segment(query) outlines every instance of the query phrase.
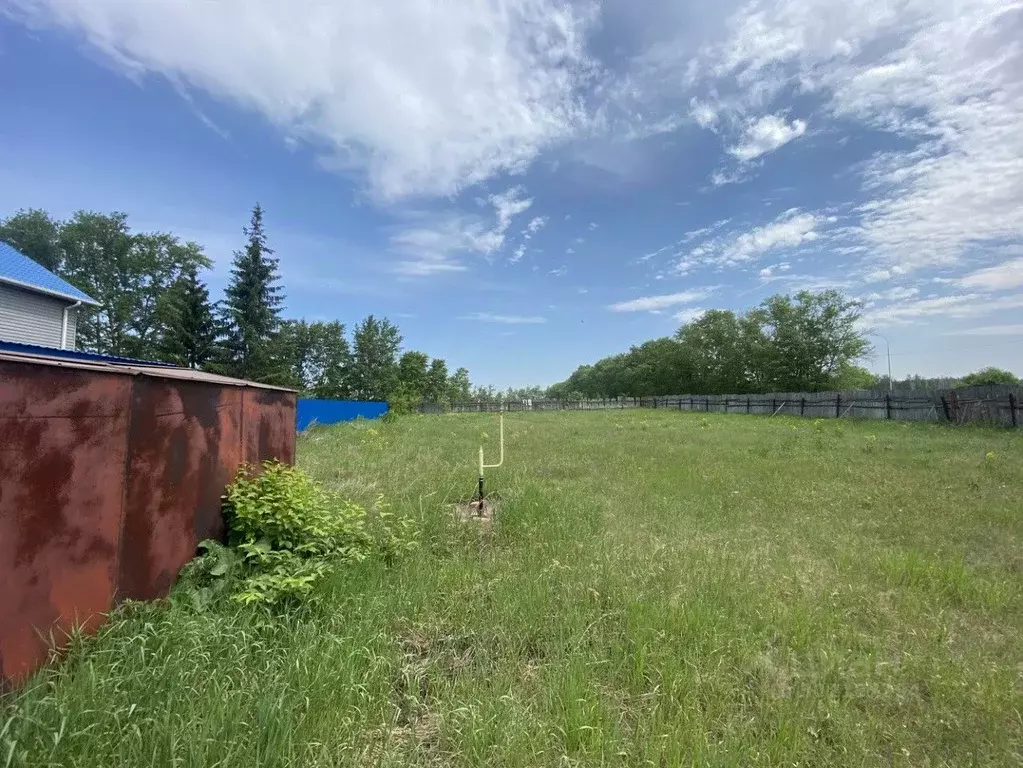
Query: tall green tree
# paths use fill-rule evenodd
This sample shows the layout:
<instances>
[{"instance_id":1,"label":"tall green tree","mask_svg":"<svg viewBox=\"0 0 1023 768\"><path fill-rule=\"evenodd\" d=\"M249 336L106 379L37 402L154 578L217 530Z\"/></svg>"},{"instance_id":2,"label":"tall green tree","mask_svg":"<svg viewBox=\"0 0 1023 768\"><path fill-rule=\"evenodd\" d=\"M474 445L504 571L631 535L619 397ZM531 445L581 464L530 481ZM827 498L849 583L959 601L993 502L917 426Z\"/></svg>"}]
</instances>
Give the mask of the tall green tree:
<instances>
[{"instance_id":1,"label":"tall green tree","mask_svg":"<svg viewBox=\"0 0 1023 768\"><path fill-rule=\"evenodd\" d=\"M315 397L325 399L348 399L352 397L354 389L352 379L354 371L354 361L350 345L346 336L345 326L338 321L326 323L314 323L312 330L313 348L310 357L311 368L314 373L312 392Z\"/></svg>"},{"instance_id":2,"label":"tall green tree","mask_svg":"<svg viewBox=\"0 0 1023 768\"><path fill-rule=\"evenodd\" d=\"M452 402L456 403L470 401L472 386L470 379L469 372L465 367L459 367L451 376L448 382L448 399Z\"/></svg>"},{"instance_id":3,"label":"tall green tree","mask_svg":"<svg viewBox=\"0 0 1023 768\"><path fill-rule=\"evenodd\" d=\"M283 295L279 282L279 263L268 243L263 220L263 210L258 203L253 208L249 225L243 229L248 242L243 250L235 252L231 281L226 290L222 310L222 321L225 331L217 366L227 375L267 383L283 383L289 379L287 354L275 341L280 326Z\"/></svg>"},{"instance_id":4,"label":"tall green tree","mask_svg":"<svg viewBox=\"0 0 1023 768\"><path fill-rule=\"evenodd\" d=\"M846 367L867 353L871 347L857 326L861 316L859 302L846 300L839 291L829 290L818 293L803 291L794 297L778 295L768 299L750 315L759 325L766 343L764 358L761 362L767 388L776 391L820 391L832 388Z\"/></svg>"},{"instance_id":5,"label":"tall green tree","mask_svg":"<svg viewBox=\"0 0 1023 768\"><path fill-rule=\"evenodd\" d=\"M420 400L424 398L427 389L429 371L428 367L429 359L427 355L421 352L409 350L401 355L398 365L398 383L407 393Z\"/></svg>"},{"instance_id":6,"label":"tall green tree","mask_svg":"<svg viewBox=\"0 0 1023 768\"><path fill-rule=\"evenodd\" d=\"M700 394L716 394L743 393L756 390L756 377L754 357L755 344L751 342L751 337L756 337L752 327L732 311L712 310L707 312L698 320L683 326L676 335L692 367L691 385Z\"/></svg>"},{"instance_id":7,"label":"tall green tree","mask_svg":"<svg viewBox=\"0 0 1023 768\"><path fill-rule=\"evenodd\" d=\"M424 395L424 401L432 403L438 403L443 402L448 399L448 372L446 363L443 359L435 358L430 363L426 378L426 385Z\"/></svg>"},{"instance_id":8,"label":"tall green tree","mask_svg":"<svg viewBox=\"0 0 1023 768\"><path fill-rule=\"evenodd\" d=\"M22 209L0 222L0 241L4 241L49 270L55 272L59 272L63 260L60 244L60 233L61 223L51 217L46 211L39 209Z\"/></svg>"},{"instance_id":9,"label":"tall green tree","mask_svg":"<svg viewBox=\"0 0 1023 768\"><path fill-rule=\"evenodd\" d=\"M187 269L209 267L211 263L196 243L180 243L176 237L165 233L131 233L125 213L106 214L80 211L61 227L59 241L63 259L61 275L101 303L99 308L80 312L78 320L79 345L97 352L147 359L157 357L160 353L161 305L169 299L170 289Z\"/></svg>"},{"instance_id":10,"label":"tall green tree","mask_svg":"<svg viewBox=\"0 0 1023 768\"><path fill-rule=\"evenodd\" d=\"M397 327L385 318L379 320L372 314L357 325L353 334L353 346L354 358L352 379L354 383L355 393L361 400L384 400L396 390L399 377L397 356L402 342L402 337Z\"/></svg>"},{"instance_id":11,"label":"tall green tree","mask_svg":"<svg viewBox=\"0 0 1023 768\"><path fill-rule=\"evenodd\" d=\"M97 300L102 305L95 310L79 311L77 326L78 345L86 349L107 354L126 354L135 301L131 293L133 280L132 253L133 241L125 213L102 214L95 212L79 211L60 230L60 246L64 255L63 276L70 282Z\"/></svg>"},{"instance_id":12,"label":"tall green tree","mask_svg":"<svg viewBox=\"0 0 1023 768\"><path fill-rule=\"evenodd\" d=\"M210 302L207 286L199 279L197 265L189 264L167 293L161 305L162 324L163 328L160 341L161 359L194 369L204 368L212 358L215 351L218 328L214 306Z\"/></svg>"},{"instance_id":13,"label":"tall green tree","mask_svg":"<svg viewBox=\"0 0 1023 768\"><path fill-rule=\"evenodd\" d=\"M284 383L298 389L307 396L324 399L347 399L351 397L352 355L343 324L339 322L307 322L303 320L284 320L274 343L286 360L290 376Z\"/></svg>"}]
</instances>

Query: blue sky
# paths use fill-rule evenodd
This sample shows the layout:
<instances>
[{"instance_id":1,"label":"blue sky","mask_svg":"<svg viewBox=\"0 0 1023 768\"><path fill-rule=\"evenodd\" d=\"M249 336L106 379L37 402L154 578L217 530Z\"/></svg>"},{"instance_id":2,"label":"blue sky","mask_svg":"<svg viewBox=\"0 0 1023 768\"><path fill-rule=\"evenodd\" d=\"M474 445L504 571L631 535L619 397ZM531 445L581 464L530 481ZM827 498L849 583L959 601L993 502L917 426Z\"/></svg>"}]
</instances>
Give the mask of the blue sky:
<instances>
[{"instance_id":1,"label":"blue sky","mask_svg":"<svg viewBox=\"0 0 1023 768\"><path fill-rule=\"evenodd\" d=\"M279 253L289 316L355 322L371 312L399 323L409 346L469 368L474 381L502 386L558 382L579 365L673 330L708 308L743 309L776 292L835 287L866 302L865 323L891 341L894 374L960 374L987 364L1023 371L1023 17L1020 1L784 0L746 3L636 2L357 0L333 4L317 0L146 0L7 0L0 12L0 215L37 206L63 217L78 208L126 211L134 228L167 230L202 244L215 262L210 287L220 292L253 202L264 204L271 243ZM872 370L884 369L884 341L879 340Z\"/></svg>"}]
</instances>

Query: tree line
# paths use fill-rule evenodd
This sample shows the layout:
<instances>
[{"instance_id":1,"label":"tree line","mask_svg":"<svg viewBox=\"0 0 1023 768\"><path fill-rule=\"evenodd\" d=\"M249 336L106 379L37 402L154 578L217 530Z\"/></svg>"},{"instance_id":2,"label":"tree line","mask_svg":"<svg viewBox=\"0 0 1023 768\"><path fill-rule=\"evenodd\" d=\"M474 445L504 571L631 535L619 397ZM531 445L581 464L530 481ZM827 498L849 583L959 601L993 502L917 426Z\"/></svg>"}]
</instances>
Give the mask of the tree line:
<instances>
[{"instance_id":1,"label":"tree line","mask_svg":"<svg viewBox=\"0 0 1023 768\"><path fill-rule=\"evenodd\" d=\"M546 396L553 399L570 399L663 396L683 394L757 394L771 392L807 392L889 388L887 377L878 377L856 363L872 351L861 325L861 305L834 290L818 292L803 291L794 296L776 295L743 313L713 309L695 321L683 324L673 336L647 341L622 354L606 357L591 365L582 365L565 381L547 388ZM960 379L924 379L918 376L894 384L897 389L920 389L1021 383L1011 372L988 367Z\"/></svg>"},{"instance_id":2,"label":"tree line","mask_svg":"<svg viewBox=\"0 0 1023 768\"><path fill-rule=\"evenodd\" d=\"M20 210L0 222L0 238L99 301L100 308L81 308L78 320L78 345L83 349L103 354L172 363L254 381L297 389L305 396L333 399L387 400L399 409L409 409L423 401L434 403L471 398L472 385L465 367L449 373L446 362L415 350L403 350L401 330L387 319L370 315L354 326L350 334L343 323L285 319L278 259L268 242L261 205L256 204L244 232L245 246L234 254L230 280L222 299L213 302L201 274L212 266L201 245L163 232L132 232L125 213L104 214L82 210L62 222L40 209Z\"/></svg>"},{"instance_id":3,"label":"tree line","mask_svg":"<svg viewBox=\"0 0 1023 768\"><path fill-rule=\"evenodd\" d=\"M560 396L580 395L599 398L654 396L678 394L740 394L776 391L817 391L859 388L873 382L872 374L854 363L870 350L869 342L858 328L859 305L836 291L804 292L792 296L776 295L744 313L712 309L696 320L682 325L673 336L655 339L631 348L627 353L607 357L593 364L581 366L566 381L551 387L551 393Z\"/></svg>"}]
</instances>

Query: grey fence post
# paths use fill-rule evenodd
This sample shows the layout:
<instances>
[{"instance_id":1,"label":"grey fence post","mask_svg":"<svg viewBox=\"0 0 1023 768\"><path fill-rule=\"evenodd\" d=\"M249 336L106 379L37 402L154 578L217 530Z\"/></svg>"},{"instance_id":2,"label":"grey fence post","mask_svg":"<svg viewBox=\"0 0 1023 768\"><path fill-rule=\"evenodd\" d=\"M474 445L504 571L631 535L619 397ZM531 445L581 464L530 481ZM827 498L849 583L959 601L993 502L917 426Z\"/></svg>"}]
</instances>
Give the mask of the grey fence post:
<instances>
[{"instance_id":1,"label":"grey fence post","mask_svg":"<svg viewBox=\"0 0 1023 768\"><path fill-rule=\"evenodd\" d=\"M1009 395L1009 400L1011 415L1011 422L1013 427L1018 427L1017 412L1017 401L1014 393L1010 392Z\"/></svg>"},{"instance_id":2,"label":"grey fence post","mask_svg":"<svg viewBox=\"0 0 1023 768\"><path fill-rule=\"evenodd\" d=\"M835 417L840 419L841 415L841 395L837 393L836 398L836 406Z\"/></svg>"},{"instance_id":3,"label":"grey fence post","mask_svg":"<svg viewBox=\"0 0 1023 768\"><path fill-rule=\"evenodd\" d=\"M801 418L805 413L805 409L806 399L804 396L803 398L801 398L800 410L800 414Z\"/></svg>"},{"instance_id":4,"label":"grey fence post","mask_svg":"<svg viewBox=\"0 0 1023 768\"><path fill-rule=\"evenodd\" d=\"M748 396L747 398L746 409L746 413L749 414L751 413L751 400Z\"/></svg>"},{"instance_id":5,"label":"grey fence post","mask_svg":"<svg viewBox=\"0 0 1023 768\"><path fill-rule=\"evenodd\" d=\"M952 422L949 408L948 403L944 395L941 395L941 401L946 421Z\"/></svg>"},{"instance_id":6,"label":"grey fence post","mask_svg":"<svg viewBox=\"0 0 1023 768\"><path fill-rule=\"evenodd\" d=\"M708 397L706 398L705 399L705 412L709 412L709 397Z\"/></svg>"},{"instance_id":7,"label":"grey fence post","mask_svg":"<svg viewBox=\"0 0 1023 768\"><path fill-rule=\"evenodd\" d=\"M891 399L890 394L886 394L885 398L886 416L887 420L891 420L892 416L892 412Z\"/></svg>"}]
</instances>

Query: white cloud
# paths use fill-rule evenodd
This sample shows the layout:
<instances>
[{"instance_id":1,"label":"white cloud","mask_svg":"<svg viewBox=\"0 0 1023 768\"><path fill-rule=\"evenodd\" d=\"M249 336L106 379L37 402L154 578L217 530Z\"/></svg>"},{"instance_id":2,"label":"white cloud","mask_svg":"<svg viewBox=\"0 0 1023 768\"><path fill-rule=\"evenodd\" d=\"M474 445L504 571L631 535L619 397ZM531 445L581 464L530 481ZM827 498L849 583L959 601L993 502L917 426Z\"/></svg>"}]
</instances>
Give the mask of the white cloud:
<instances>
[{"instance_id":1,"label":"white cloud","mask_svg":"<svg viewBox=\"0 0 1023 768\"><path fill-rule=\"evenodd\" d=\"M657 311L682 304L686 304L706 299L714 293L714 289L695 289L671 294L645 297L613 304L607 307L615 312Z\"/></svg>"},{"instance_id":2,"label":"white cloud","mask_svg":"<svg viewBox=\"0 0 1023 768\"><path fill-rule=\"evenodd\" d=\"M471 0L442 4L427 0L353 0L339 4L312 0L227 0L187 2L180 0L7 0L8 11L34 25L49 25L78 31L117 68L131 76L162 75L175 84L202 91L262 115L288 136L300 136L329 155L328 166L362 171L377 198L394 199L417 194L448 195L504 171L525 169L544 149L575 134L587 121L579 100L579 88L591 78L592 65L585 51L585 38L597 15L593 3L562 0Z\"/></svg>"},{"instance_id":3,"label":"white cloud","mask_svg":"<svg viewBox=\"0 0 1023 768\"><path fill-rule=\"evenodd\" d=\"M985 290L1003 290L1023 286L1023 256L1005 262L996 266L978 270L958 280L958 284L965 288Z\"/></svg>"},{"instance_id":4,"label":"white cloud","mask_svg":"<svg viewBox=\"0 0 1023 768\"><path fill-rule=\"evenodd\" d=\"M715 127L718 121L718 111L711 105L694 97L690 102L690 116L701 128L711 129Z\"/></svg>"},{"instance_id":5,"label":"white cloud","mask_svg":"<svg viewBox=\"0 0 1023 768\"><path fill-rule=\"evenodd\" d=\"M685 253L676 266L677 274L686 274L699 267L709 266L722 267L739 265L753 260L765 253L797 248L817 240L821 236L817 229L830 222L828 218L818 214L803 213L795 209L790 209L768 224L743 232L733 232L723 235L718 235L705 240Z\"/></svg>"},{"instance_id":6,"label":"white cloud","mask_svg":"<svg viewBox=\"0 0 1023 768\"><path fill-rule=\"evenodd\" d=\"M1023 295L1007 296L995 298L981 294L972 293L928 298L896 304L872 310L864 315L864 323L876 325L913 323L919 319L932 317L951 318L962 318L979 317L1001 311L1023 308Z\"/></svg>"},{"instance_id":7,"label":"white cloud","mask_svg":"<svg viewBox=\"0 0 1023 768\"><path fill-rule=\"evenodd\" d=\"M561 266L561 267L548 271L548 276L559 277L567 274L568 270L566 266Z\"/></svg>"},{"instance_id":8,"label":"white cloud","mask_svg":"<svg viewBox=\"0 0 1023 768\"><path fill-rule=\"evenodd\" d=\"M781 115L768 115L749 123L739 144L730 148L728 152L742 162L747 162L774 151L804 134L806 130L806 122L798 119L789 123Z\"/></svg>"},{"instance_id":9,"label":"white cloud","mask_svg":"<svg viewBox=\"0 0 1023 768\"><path fill-rule=\"evenodd\" d=\"M754 258L763 253L780 248L795 248L805 243L815 241L819 236L816 229L823 221L822 216L790 210L769 224L739 235L725 250L723 255L730 261L744 261Z\"/></svg>"},{"instance_id":10,"label":"white cloud","mask_svg":"<svg viewBox=\"0 0 1023 768\"><path fill-rule=\"evenodd\" d=\"M524 244L520 244L514 251L512 257L510 257L509 262L513 264L518 263L524 256L526 251L526 247Z\"/></svg>"},{"instance_id":11,"label":"white cloud","mask_svg":"<svg viewBox=\"0 0 1023 768\"><path fill-rule=\"evenodd\" d=\"M458 319L469 321L512 325L525 324L543 324L547 322L546 318L539 316L528 316L497 314L486 312L475 312L461 317Z\"/></svg>"},{"instance_id":12,"label":"white cloud","mask_svg":"<svg viewBox=\"0 0 1023 768\"><path fill-rule=\"evenodd\" d=\"M660 248L655 251L645 254L637 259L637 262L647 262L664 252L672 248L674 244L669 244Z\"/></svg>"},{"instance_id":13,"label":"white cloud","mask_svg":"<svg viewBox=\"0 0 1023 768\"><path fill-rule=\"evenodd\" d=\"M575 253L575 251L572 247L568 247L565 252L567 255L571 255Z\"/></svg>"},{"instance_id":14,"label":"white cloud","mask_svg":"<svg viewBox=\"0 0 1023 768\"><path fill-rule=\"evenodd\" d=\"M691 308L685 309L673 315L673 319L681 323L686 324L694 322L702 318L708 310L707 309L695 307L696 308Z\"/></svg>"},{"instance_id":15,"label":"white cloud","mask_svg":"<svg viewBox=\"0 0 1023 768\"><path fill-rule=\"evenodd\" d=\"M1003 324L1005 325L986 326L954 330L944 335L997 336L1010 336L1023 337L1023 324Z\"/></svg>"},{"instance_id":16,"label":"white cloud","mask_svg":"<svg viewBox=\"0 0 1023 768\"><path fill-rule=\"evenodd\" d=\"M890 280L892 277L892 271L885 269L876 269L870 271L864 275L863 280L864 283L884 282Z\"/></svg>"},{"instance_id":17,"label":"white cloud","mask_svg":"<svg viewBox=\"0 0 1023 768\"><path fill-rule=\"evenodd\" d=\"M576 292L580 295L584 295L588 293L589 292L587 288L583 287L579 287Z\"/></svg>"},{"instance_id":18,"label":"white cloud","mask_svg":"<svg viewBox=\"0 0 1023 768\"><path fill-rule=\"evenodd\" d=\"M515 186L500 194L490 195L489 200L494 207L497 218L497 225L494 232L499 232L502 237L509 227L512 220L515 216L527 210L532 204L532 199L523 197L524 191L521 186Z\"/></svg>"},{"instance_id":19,"label":"white cloud","mask_svg":"<svg viewBox=\"0 0 1023 768\"><path fill-rule=\"evenodd\" d=\"M732 171L720 170L720 169L713 172L709 178L710 182L714 188L744 182L748 177L746 171L741 169Z\"/></svg>"},{"instance_id":20,"label":"white cloud","mask_svg":"<svg viewBox=\"0 0 1023 768\"><path fill-rule=\"evenodd\" d=\"M869 201L861 207L860 237L871 253L908 270L958 262L973 249L1023 241L1023 130L1023 45L1023 4L1017 0L968 0L959 4L924 0L850 0L837 4L830 0L777 0L744 4L730 19L724 43L706 47L689 68L691 83L704 78L739 91L740 109L756 109L791 88L826 99L824 110L835 117L895 135L907 149L882 153L860 169Z\"/></svg>"},{"instance_id":21,"label":"white cloud","mask_svg":"<svg viewBox=\"0 0 1023 768\"><path fill-rule=\"evenodd\" d=\"M523 233L534 234L544 227L548 223L549 217L545 216L536 216L530 220Z\"/></svg>"},{"instance_id":22,"label":"white cloud","mask_svg":"<svg viewBox=\"0 0 1023 768\"><path fill-rule=\"evenodd\" d=\"M599 228L599 224L595 222L590 222L588 226L588 230L593 231Z\"/></svg>"},{"instance_id":23,"label":"white cloud","mask_svg":"<svg viewBox=\"0 0 1023 768\"><path fill-rule=\"evenodd\" d=\"M489 255L503 248L507 232L514 217L530 207L532 200L524 197L522 188L515 186L503 193L491 195L487 200L494 208L496 222L491 226L478 217L452 212L433 215L414 215L412 224L397 232L390 239L391 250L403 257L395 267L396 272L409 276L428 276L446 272L464 271L467 267L459 261L461 256L468 254ZM512 259L513 263L522 258L517 249Z\"/></svg>"},{"instance_id":24,"label":"white cloud","mask_svg":"<svg viewBox=\"0 0 1023 768\"><path fill-rule=\"evenodd\" d=\"M885 291L875 292L866 295L862 298L867 302L888 301L901 301L909 299L919 295L920 291L918 288L902 287L896 287Z\"/></svg>"}]
</instances>

